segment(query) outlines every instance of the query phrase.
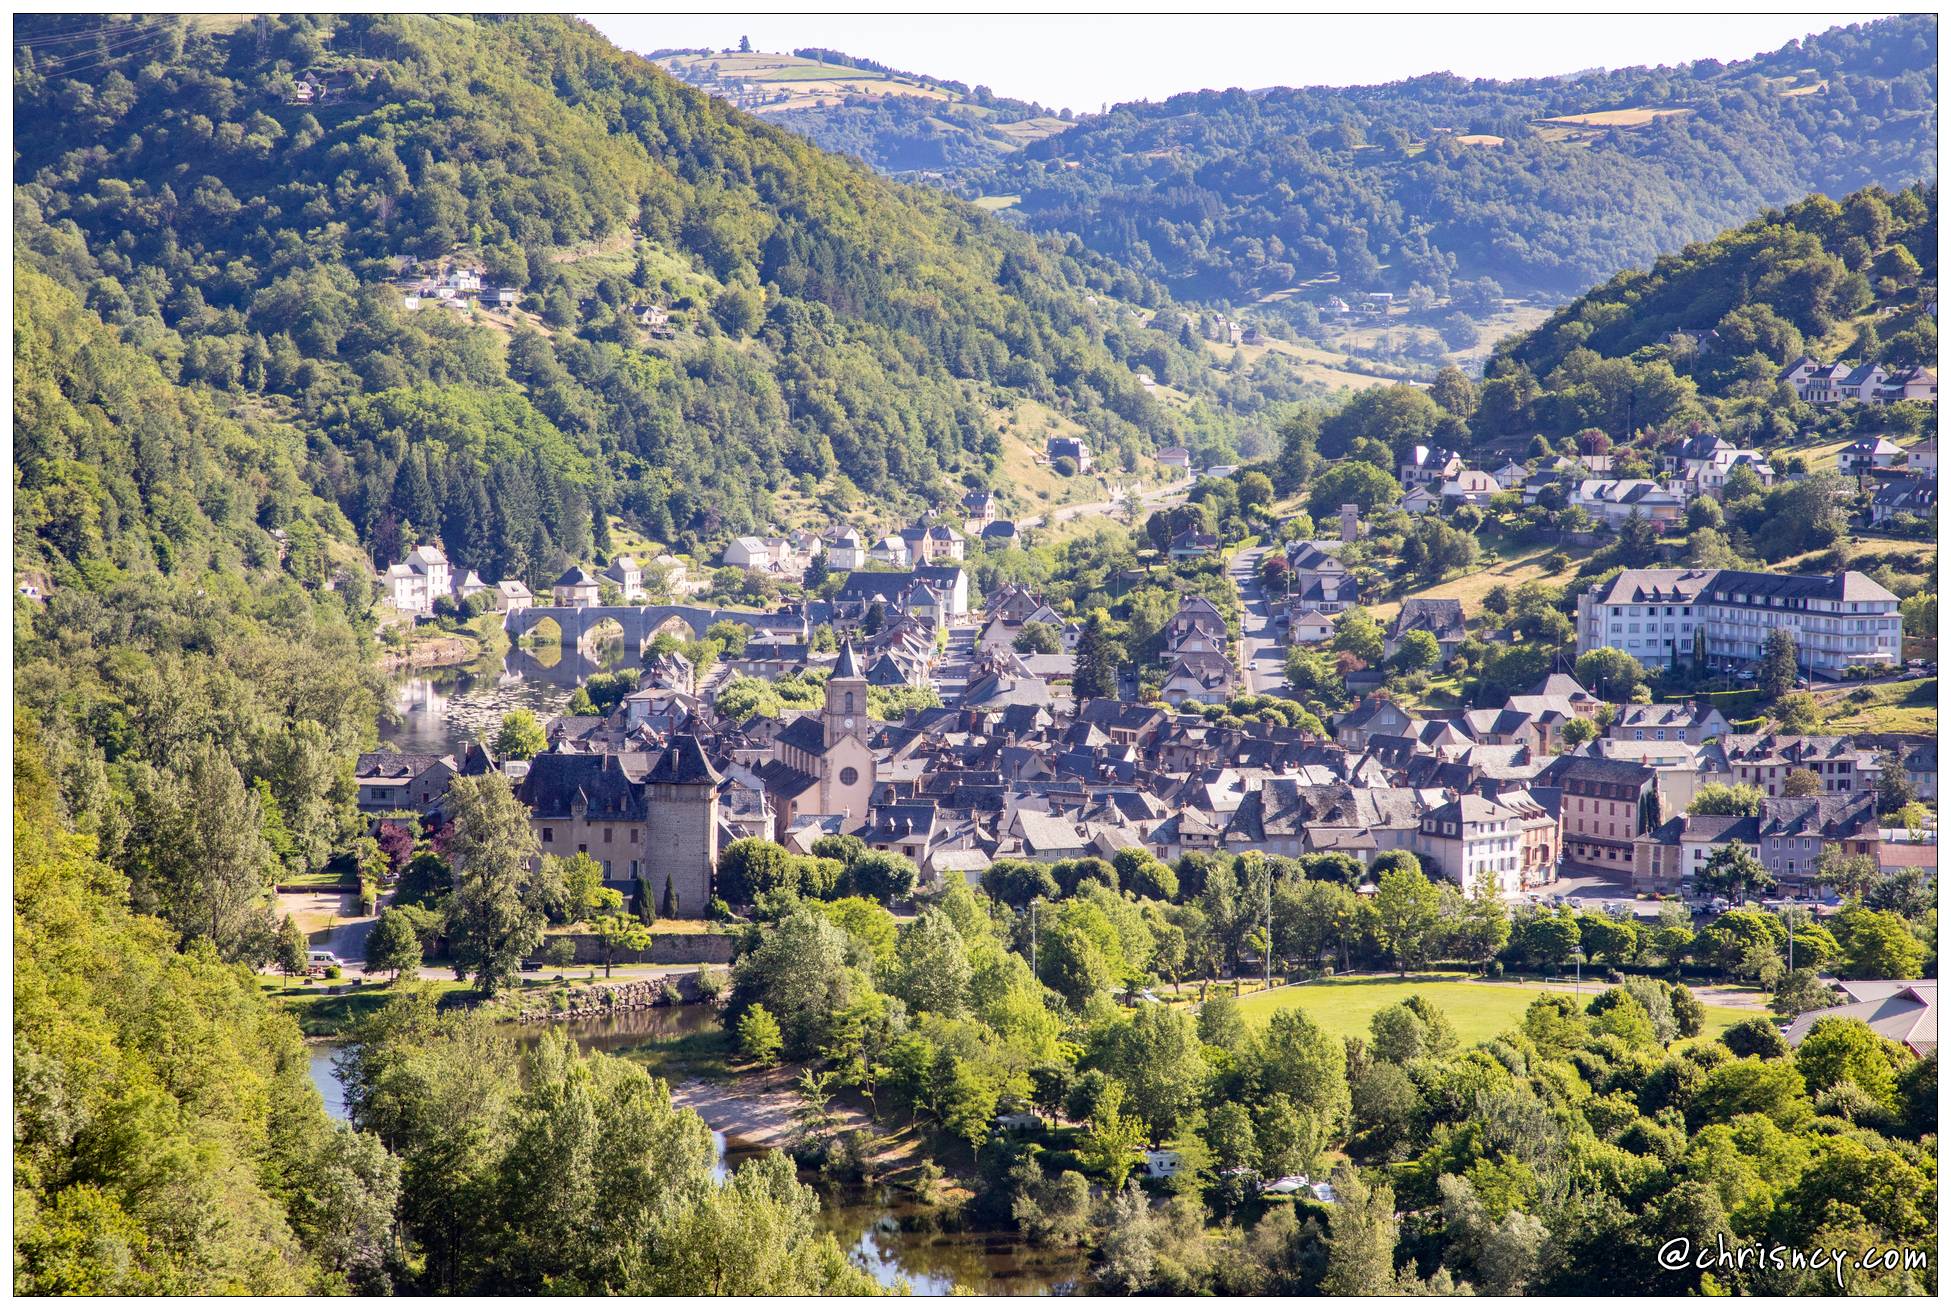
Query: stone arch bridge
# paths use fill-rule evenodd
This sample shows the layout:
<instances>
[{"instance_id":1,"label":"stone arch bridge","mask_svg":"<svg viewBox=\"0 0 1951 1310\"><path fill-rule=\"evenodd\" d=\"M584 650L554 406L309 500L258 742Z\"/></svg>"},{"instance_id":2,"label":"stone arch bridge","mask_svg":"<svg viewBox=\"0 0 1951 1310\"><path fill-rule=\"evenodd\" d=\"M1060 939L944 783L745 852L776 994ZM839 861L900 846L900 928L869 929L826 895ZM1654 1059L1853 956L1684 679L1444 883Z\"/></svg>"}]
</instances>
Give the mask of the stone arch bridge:
<instances>
[{"instance_id":1,"label":"stone arch bridge","mask_svg":"<svg viewBox=\"0 0 1951 1310\"><path fill-rule=\"evenodd\" d=\"M727 621L743 624L757 632L790 632L802 640L810 633L803 615L790 613L769 613L671 604L639 606L533 606L507 614L503 628L512 641L518 641L547 619L556 623L565 647L581 648L602 623L612 622L620 627L626 648L640 656L658 633L675 625L687 629L694 638L701 638L716 622Z\"/></svg>"}]
</instances>

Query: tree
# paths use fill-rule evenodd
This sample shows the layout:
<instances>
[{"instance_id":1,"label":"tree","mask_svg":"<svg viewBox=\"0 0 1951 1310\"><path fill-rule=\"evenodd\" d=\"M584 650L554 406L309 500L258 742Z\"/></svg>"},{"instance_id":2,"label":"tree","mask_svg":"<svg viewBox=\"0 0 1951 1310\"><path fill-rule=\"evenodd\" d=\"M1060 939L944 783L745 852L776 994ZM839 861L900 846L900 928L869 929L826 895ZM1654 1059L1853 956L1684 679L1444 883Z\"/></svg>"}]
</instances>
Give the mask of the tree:
<instances>
[{"instance_id":1,"label":"tree","mask_svg":"<svg viewBox=\"0 0 1951 1310\"><path fill-rule=\"evenodd\" d=\"M1261 1080L1269 1090L1283 1092L1318 1116L1324 1131L1336 1139L1344 1132L1350 1109L1346 1052L1343 1043L1301 1009L1281 1009L1270 1017L1261 1042Z\"/></svg>"},{"instance_id":2,"label":"tree","mask_svg":"<svg viewBox=\"0 0 1951 1310\"><path fill-rule=\"evenodd\" d=\"M967 949L954 921L942 909L929 909L900 929L895 942L894 957L887 980L889 991L906 1003L912 1011L954 1018L966 1012L972 972Z\"/></svg>"},{"instance_id":3,"label":"tree","mask_svg":"<svg viewBox=\"0 0 1951 1310\"><path fill-rule=\"evenodd\" d=\"M1722 1033L1721 1040L1737 1057L1778 1058L1789 1053L1790 1048L1776 1023L1765 1017L1757 1015L1734 1023Z\"/></svg>"},{"instance_id":4,"label":"tree","mask_svg":"<svg viewBox=\"0 0 1951 1310\"><path fill-rule=\"evenodd\" d=\"M734 1017L761 1003L780 1025L786 1053L797 1058L809 1056L829 1045L833 1027L863 990L858 971L848 964L852 947L845 930L810 905L800 905L760 931L758 945L746 947L733 967L733 989L728 1011Z\"/></svg>"},{"instance_id":5,"label":"tree","mask_svg":"<svg viewBox=\"0 0 1951 1310\"><path fill-rule=\"evenodd\" d=\"M606 978L612 975L614 957L621 952L643 952L650 948L653 939L652 930L634 915L609 914L595 920L591 926L604 947L605 956L604 961Z\"/></svg>"},{"instance_id":6,"label":"tree","mask_svg":"<svg viewBox=\"0 0 1951 1310\"><path fill-rule=\"evenodd\" d=\"M501 759L528 760L547 749L547 741L544 729L535 715L525 708L518 708L503 715L493 746L494 754Z\"/></svg>"},{"instance_id":7,"label":"tree","mask_svg":"<svg viewBox=\"0 0 1951 1310\"><path fill-rule=\"evenodd\" d=\"M1060 889L1048 866L1034 861L1006 858L993 862L981 877L981 887L986 894L1003 903L1021 909L1037 898L1054 899L1059 895Z\"/></svg>"},{"instance_id":8,"label":"tree","mask_svg":"<svg viewBox=\"0 0 1951 1310\"><path fill-rule=\"evenodd\" d=\"M1140 897L1170 901L1179 895L1179 879L1173 870L1142 847L1130 847L1119 851L1111 860L1120 888Z\"/></svg>"},{"instance_id":9,"label":"tree","mask_svg":"<svg viewBox=\"0 0 1951 1310\"><path fill-rule=\"evenodd\" d=\"M1804 967L1785 972L1770 998L1769 1007L1773 1013L1789 1019L1813 1009L1826 1008L1835 1003L1835 994L1814 969Z\"/></svg>"},{"instance_id":10,"label":"tree","mask_svg":"<svg viewBox=\"0 0 1951 1310\"><path fill-rule=\"evenodd\" d=\"M1798 650L1794 633L1784 626L1770 629L1764 641L1757 685L1766 700L1772 704L1779 701L1795 689L1799 676Z\"/></svg>"},{"instance_id":11,"label":"tree","mask_svg":"<svg viewBox=\"0 0 1951 1310\"><path fill-rule=\"evenodd\" d=\"M1818 797L1824 792L1821 777L1812 770L1806 769L1791 769L1783 779L1782 792L1783 797L1805 798Z\"/></svg>"},{"instance_id":12,"label":"tree","mask_svg":"<svg viewBox=\"0 0 1951 1310\"><path fill-rule=\"evenodd\" d=\"M1031 654L1057 654L1061 649L1061 635L1053 624L1033 620L1025 622L1012 643L1013 649L1020 653Z\"/></svg>"},{"instance_id":13,"label":"tree","mask_svg":"<svg viewBox=\"0 0 1951 1310\"><path fill-rule=\"evenodd\" d=\"M867 850L847 870L847 878L856 894L884 902L892 902L913 895L920 874L913 860L896 852Z\"/></svg>"},{"instance_id":14,"label":"tree","mask_svg":"<svg viewBox=\"0 0 1951 1310\"><path fill-rule=\"evenodd\" d=\"M1394 1255L1398 1232L1393 1188L1381 1181L1371 1186L1350 1162L1342 1161L1330 1178L1337 1201L1330 1211L1326 1247L1326 1261L1320 1284L1322 1294L1335 1297L1363 1297L1387 1295L1395 1290Z\"/></svg>"},{"instance_id":15,"label":"tree","mask_svg":"<svg viewBox=\"0 0 1951 1310\"><path fill-rule=\"evenodd\" d=\"M1110 966L1098 944L1076 924L1059 920L1044 930L1039 941L1039 979L1073 1006L1081 1008L1090 1000L1105 993L1115 981Z\"/></svg>"},{"instance_id":16,"label":"tree","mask_svg":"<svg viewBox=\"0 0 1951 1310\"><path fill-rule=\"evenodd\" d=\"M1604 916L1587 916L1580 920L1580 942L1592 959L1603 959L1614 964L1630 963L1637 955L1640 947L1640 934L1635 923Z\"/></svg>"},{"instance_id":17,"label":"tree","mask_svg":"<svg viewBox=\"0 0 1951 1310\"><path fill-rule=\"evenodd\" d=\"M602 866L584 851L568 857L545 855L540 883L549 902L544 907L559 923L576 923L585 921L600 911L620 909L623 902L622 894L604 886Z\"/></svg>"},{"instance_id":18,"label":"tree","mask_svg":"<svg viewBox=\"0 0 1951 1310\"><path fill-rule=\"evenodd\" d=\"M1580 928L1578 922L1568 914L1556 915L1541 915L1533 919L1525 926L1523 940L1526 953L1541 963L1558 968L1580 948Z\"/></svg>"},{"instance_id":19,"label":"tree","mask_svg":"<svg viewBox=\"0 0 1951 1310\"><path fill-rule=\"evenodd\" d=\"M1711 896L1723 896L1737 904L1757 894L1763 894L1776 888L1776 880L1746 847L1737 843L1729 843L1718 848L1708 858L1695 880L1696 890Z\"/></svg>"},{"instance_id":20,"label":"tree","mask_svg":"<svg viewBox=\"0 0 1951 1310\"><path fill-rule=\"evenodd\" d=\"M1567 747L1575 748L1595 739L1598 735L1598 727L1592 720L1582 717L1574 717L1565 723L1561 731L1562 738Z\"/></svg>"},{"instance_id":21,"label":"tree","mask_svg":"<svg viewBox=\"0 0 1951 1310\"><path fill-rule=\"evenodd\" d=\"M1511 933L1510 914L1491 879L1481 879L1464 902L1462 917L1455 934L1455 947L1460 957L1476 961L1485 971L1507 944Z\"/></svg>"},{"instance_id":22,"label":"tree","mask_svg":"<svg viewBox=\"0 0 1951 1310\"><path fill-rule=\"evenodd\" d=\"M1759 787L1747 784L1731 784L1709 783L1700 787L1689 805L1688 814L1695 816L1755 816L1761 812L1765 795Z\"/></svg>"},{"instance_id":23,"label":"tree","mask_svg":"<svg viewBox=\"0 0 1951 1310\"><path fill-rule=\"evenodd\" d=\"M1309 491L1309 510L1316 521L1324 521L1338 514L1342 504L1354 504L1365 519L1380 509L1393 504L1402 496L1402 488L1394 476L1370 463L1357 459L1334 464L1315 479Z\"/></svg>"},{"instance_id":24,"label":"tree","mask_svg":"<svg viewBox=\"0 0 1951 1310\"><path fill-rule=\"evenodd\" d=\"M1335 633L1331 645L1333 650L1350 654L1371 666L1380 664L1384 657L1384 634L1380 625L1359 606L1352 606L1338 615L1334 623Z\"/></svg>"},{"instance_id":25,"label":"tree","mask_svg":"<svg viewBox=\"0 0 1951 1310\"><path fill-rule=\"evenodd\" d=\"M1435 668L1441 660L1441 648L1435 637L1429 632L1418 629L1406 633L1399 639L1397 649L1389 659L1391 666L1399 673L1415 673Z\"/></svg>"},{"instance_id":26,"label":"tree","mask_svg":"<svg viewBox=\"0 0 1951 1310\"><path fill-rule=\"evenodd\" d=\"M749 1060L768 1066L776 1063L782 1047L782 1034L778 1022L762 1004L755 1004L737 1021L737 1033L740 1052Z\"/></svg>"},{"instance_id":27,"label":"tree","mask_svg":"<svg viewBox=\"0 0 1951 1310\"><path fill-rule=\"evenodd\" d=\"M1925 953L1923 947L1902 917L1889 911L1852 907L1829 921L1845 958L1837 973L1849 979L1910 979L1922 976Z\"/></svg>"},{"instance_id":28,"label":"tree","mask_svg":"<svg viewBox=\"0 0 1951 1310\"><path fill-rule=\"evenodd\" d=\"M1374 900L1378 939L1394 960L1400 976L1405 976L1410 964L1422 962L1425 948L1439 920L1441 898L1438 890L1419 869L1398 868L1380 875Z\"/></svg>"},{"instance_id":29,"label":"tree","mask_svg":"<svg viewBox=\"0 0 1951 1310\"><path fill-rule=\"evenodd\" d=\"M1083 626L1076 649L1072 687L1074 696L1079 700L1114 698L1117 694L1117 668L1123 657L1122 652L1109 633L1109 619L1104 610L1093 610Z\"/></svg>"},{"instance_id":30,"label":"tree","mask_svg":"<svg viewBox=\"0 0 1951 1310\"><path fill-rule=\"evenodd\" d=\"M1115 1080L1107 1080L1099 1094L1081 1142L1080 1156L1090 1169L1104 1178L1113 1192L1122 1189L1136 1161L1137 1152L1146 1142L1146 1129L1141 1118L1124 1113L1125 1089Z\"/></svg>"},{"instance_id":31,"label":"tree","mask_svg":"<svg viewBox=\"0 0 1951 1310\"><path fill-rule=\"evenodd\" d=\"M1577 680L1601 699L1615 701L1630 700L1637 687L1646 684L1646 671L1638 660L1626 652L1609 647L1600 647L1580 655L1574 665Z\"/></svg>"},{"instance_id":32,"label":"tree","mask_svg":"<svg viewBox=\"0 0 1951 1310\"><path fill-rule=\"evenodd\" d=\"M1208 1071L1195 1021L1189 1013L1163 1005L1145 1005L1110 1035L1105 1066L1126 1088L1153 1141L1163 1140L1175 1131L1183 1117L1195 1107Z\"/></svg>"},{"instance_id":33,"label":"tree","mask_svg":"<svg viewBox=\"0 0 1951 1310\"><path fill-rule=\"evenodd\" d=\"M1894 1109L1896 1097L1896 1071L1892 1046L1861 1019L1827 1017L1817 1018L1795 1051L1795 1065L1802 1074L1810 1096L1818 1096L1846 1081L1867 1092L1878 1105Z\"/></svg>"},{"instance_id":34,"label":"tree","mask_svg":"<svg viewBox=\"0 0 1951 1310\"><path fill-rule=\"evenodd\" d=\"M395 982L403 976L409 979L415 977L422 960L422 946L407 912L389 908L369 932L366 943L366 967L369 972L387 971Z\"/></svg>"},{"instance_id":35,"label":"tree","mask_svg":"<svg viewBox=\"0 0 1951 1310\"><path fill-rule=\"evenodd\" d=\"M474 777L457 777L450 782L447 803L455 829L448 848L458 879L448 907L447 934L457 971L472 976L479 990L492 996L515 978L522 960L541 943L546 917L532 899L529 865L540 853L529 823L527 808L514 796L512 785L504 774L493 773Z\"/></svg>"},{"instance_id":36,"label":"tree","mask_svg":"<svg viewBox=\"0 0 1951 1310\"><path fill-rule=\"evenodd\" d=\"M291 915L287 913L281 923L277 945L276 962L287 980L295 974L301 974L307 970L309 962L308 940Z\"/></svg>"},{"instance_id":37,"label":"tree","mask_svg":"<svg viewBox=\"0 0 1951 1310\"><path fill-rule=\"evenodd\" d=\"M720 852L714 883L717 894L733 905L750 905L760 895L789 885L797 890L798 876L792 862L792 856L784 847L763 838L741 838L730 843Z\"/></svg>"},{"instance_id":38,"label":"tree","mask_svg":"<svg viewBox=\"0 0 1951 1310\"><path fill-rule=\"evenodd\" d=\"M1916 791L1899 753L1890 750L1880 757L1877 780L1877 801L1879 814L1890 814L1902 811L1917 801Z\"/></svg>"},{"instance_id":39,"label":"tree","mask_svg":"<svg viewBox=\"0 0 1951 1310\"><path fill-rule=\"evenodd\" d=\"M133 815L124 848L138 875L138 894L153 910L157 905L185 942L199 938L210 940L222 958L256 965L271 955L278 931L263 904L279 863L265 836L261 801L222 748L207 742L190 750L187 768L180 774L164 773L142 764L134 781Z\"/></svg>"}]
</instances>

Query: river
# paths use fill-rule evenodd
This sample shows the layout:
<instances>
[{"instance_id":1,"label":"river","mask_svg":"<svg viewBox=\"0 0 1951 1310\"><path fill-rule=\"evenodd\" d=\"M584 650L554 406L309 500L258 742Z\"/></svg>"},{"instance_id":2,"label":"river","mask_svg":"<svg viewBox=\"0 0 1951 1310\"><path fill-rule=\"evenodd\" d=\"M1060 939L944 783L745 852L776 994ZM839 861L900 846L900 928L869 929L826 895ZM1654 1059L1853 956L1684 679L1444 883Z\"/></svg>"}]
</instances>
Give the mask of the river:
<instances>
[{"instance_id":1,"label":"river","mask_svg":"<svg viewBox=\"0 0 1951 1310\"><path fill-rule=\"evenodd\" d=\"M916 1295L947 1295L957 1284L983 1295L1065 1294L1077 1287L1086 1272L1085 1261L1074 1252L1043 1250L1011 1231L945 1231L940 1213L912 1202L904 1192L881 1186L835 1188L810 1179L821 1191L820 1227L833 1234L858 1265L889 1288L904 1278ZM697 1031L715 1021L704 1006L683 1006L628 1012L610 1018L569 1022L562 1026L583 1049L633 1058L663 1042ZM333 1059L343 1044L323 1041L310 1047L310 1073L330 1113L343 1120L347 1113ZM712 1126L715 1150L714 1175L722 1181L736 1166L760 1152L757 1147ZM542 1028L522 1028L518 1041L537 1041Z\"/></svg>"},{"instance_id":2,"label":"river","mask_svg":"<svg viewBox=\"0 0 1951 1310\"><path fill-rule=\"evenodd\" d=\"M380 716L379 731L382 742L402 752L437 755L461 751L473 740L492 738L504 714L516 708L529 708L544 722L564 710L575 689L595 673L635 667L621 640L595 644L591 650L566 649L557 645L511 646L496 669L491 661L467 666L414 670L392 680L390 705Z\"/></svg>"}]
</instances>

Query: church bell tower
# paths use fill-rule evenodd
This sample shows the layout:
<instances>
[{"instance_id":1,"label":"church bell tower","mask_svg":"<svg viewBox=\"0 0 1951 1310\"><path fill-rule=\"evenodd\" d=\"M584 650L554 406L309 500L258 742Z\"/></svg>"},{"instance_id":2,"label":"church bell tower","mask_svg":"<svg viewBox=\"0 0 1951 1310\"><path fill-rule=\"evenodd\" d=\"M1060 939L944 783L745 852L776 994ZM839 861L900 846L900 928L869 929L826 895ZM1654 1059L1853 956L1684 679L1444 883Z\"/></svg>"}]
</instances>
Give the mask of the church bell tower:
<instances>
[{"instance_id":1,"label":"church bell tower","mask_svg":"<svg viewBox=\"0 0 1951 1310\"><path fill-rule=\"evenodd\" d=\"M868 683L860 671L849 639L843 642L834 668L825 685L825 703L822 716L824 744L830 748L843 737L850 735L865 739L868 701Z\"/></svg>"}]
</instances>

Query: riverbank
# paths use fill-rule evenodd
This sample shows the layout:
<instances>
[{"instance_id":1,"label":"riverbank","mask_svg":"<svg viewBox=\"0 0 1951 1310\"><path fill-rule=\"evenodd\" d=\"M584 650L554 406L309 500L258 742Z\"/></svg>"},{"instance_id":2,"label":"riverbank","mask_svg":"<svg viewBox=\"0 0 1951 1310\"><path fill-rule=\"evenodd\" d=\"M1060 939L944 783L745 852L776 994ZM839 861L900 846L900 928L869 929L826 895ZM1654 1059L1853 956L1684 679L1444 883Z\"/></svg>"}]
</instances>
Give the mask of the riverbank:
<instances>
[{"instance_id":1,"label":"riverbank","mask_svg":"<svg viewBox=\"0 0 1951 1310\"><path fill-rule=\"evenodd\" d=\"M804 1104L798 1089L796 1069L780 1068L731 1072L718 1079L688 1077L671 1083L672 1103L695 1111L713 1128L754 1148L790 1150L801 1134L795 1116ZM873 1144L865 1158L877 1177L888 1181L913 1170L927 1154L926 1144L917 1128L892 1126L872 1118L864 1108L835 1099L829 1106L834 1135L859 1131Z\"/></svg>"},{"instance_id":2,"label":"riverbank","mask_svg":"<svg viewBox=\"0 0 1951 1310\"><path fill-rule=\"evenodd\" d=\"M470 981L429 976L433 970L450 971L444 963L424 965L420 978L407 982L386 982L374 977L356 977L344 981L296 983L271 975L259 975L259 986L297 1019L304 1037L316 1040L342 1039L362 1020L411 988L432 989L440 1006L482 1008L498 1023L529 1025L551 1021L591 1021L654 1010L699 1009L695 965L620 965L613 977L566 976L562 971L538 969L523 972L516 987L492 999L480 998Z\"/></svg>"},{"instance_id":3,"label":"riverbank","mask_svg":"<svg viewBox=\"0 0 1951 1310\"><path fill-rule=\"evenodd\" d=\"M398 622L380 627L383 640L388 630L408 632L407 643L402 649L382 650L378 662L380 669L388 673L472 665L488 660L499 660L510 647L499 613L487 612L468 620L458 630L432 625L421 626Z\"/></svg>"}]
</instances>

